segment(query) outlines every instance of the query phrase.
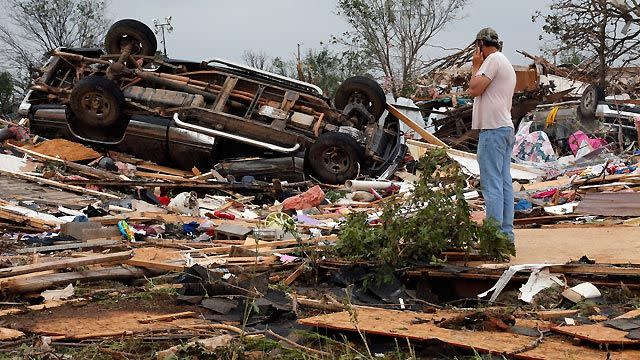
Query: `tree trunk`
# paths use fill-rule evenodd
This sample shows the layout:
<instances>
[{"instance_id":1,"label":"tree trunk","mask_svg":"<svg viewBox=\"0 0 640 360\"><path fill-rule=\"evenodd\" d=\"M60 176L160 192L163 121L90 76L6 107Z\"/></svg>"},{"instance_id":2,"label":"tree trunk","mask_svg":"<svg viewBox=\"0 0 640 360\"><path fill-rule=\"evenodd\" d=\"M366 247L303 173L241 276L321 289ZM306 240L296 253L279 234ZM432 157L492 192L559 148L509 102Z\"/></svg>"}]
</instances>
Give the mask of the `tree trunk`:
<instances>
[{"instance_id":1,"label":"tree trunk","mask_svg":"<svg viewBox=\"0 0 640 360\"><path fill-rule=\"evenodd\" d=\"M598 73L598 85L606 89L606 78L608 66L606 58L607 47L606 46L606 28L608 20L608 16L606 12L606 6L606 2L601 2L600 4L605 10L603 13L603 18L599 24L598 35L599 46L598 51L598 58L599 62Z\"/></svg>"}]
</instances>

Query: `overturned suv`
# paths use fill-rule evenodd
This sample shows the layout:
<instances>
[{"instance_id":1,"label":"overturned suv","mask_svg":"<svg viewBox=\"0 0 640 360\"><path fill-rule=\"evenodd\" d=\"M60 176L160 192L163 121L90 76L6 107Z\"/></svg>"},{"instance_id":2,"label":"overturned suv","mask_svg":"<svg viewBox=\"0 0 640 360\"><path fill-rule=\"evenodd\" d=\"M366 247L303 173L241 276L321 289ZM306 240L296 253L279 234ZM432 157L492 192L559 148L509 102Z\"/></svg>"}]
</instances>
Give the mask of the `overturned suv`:
<instances>
[{"instance_id":1,"label":"overturned suv","mask_svg":"<svg viewBox=\"0 0 640 360\"><path fill-rule=\"evenodd\" d=\"M54 51L20 106L21 115L29 117L33 132L46 137L66 137L129 153L150 160L190 169L194 166L208 168L217 163L227 163L227 170L282 175L289 171L309 174L323 182L340 183L360 175L383 176L391 174L403 156L406 148L402 143L398 120L386 112L385 94L377 83L365 77L354 77L346 80L336 92L332 105L317 86L256 69L220 60L193 62L156 57L157 42L154 34L144 23L126 18L112 25L105 37L106 53L99 49L78 49L60 48ZM228 161L241 158L259 160Z\"/></svg>"}]
</instances>

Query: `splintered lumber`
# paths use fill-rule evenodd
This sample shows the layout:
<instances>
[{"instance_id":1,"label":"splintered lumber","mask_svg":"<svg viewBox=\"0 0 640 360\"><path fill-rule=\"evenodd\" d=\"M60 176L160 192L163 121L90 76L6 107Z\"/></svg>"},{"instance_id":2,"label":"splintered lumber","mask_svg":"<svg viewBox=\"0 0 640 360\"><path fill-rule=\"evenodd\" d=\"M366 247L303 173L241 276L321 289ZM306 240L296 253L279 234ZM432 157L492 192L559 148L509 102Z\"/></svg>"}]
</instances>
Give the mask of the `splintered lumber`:
<instances>
[{"instance_id":1,"label":"splintered lumber","mask_svg":"<svg viewBox=\"0 0 640 360\"><path fill-rule=\"evenodd\" d=\"M51 156L37 152L33 150L7 143L5 145L15 150L31 156L31 157L43 160L55 162L63 164L66 167L97 178L116 180L122 180L119 176L110 172L103 170L94 168L90 166L80 164L60 158Z\"/></svg>"},{"instance_id":2,"label":"splintered lumber","mask_svg":"<svg viewBox=\"0 0 640 360\"><path fill-rule=\"evenodd\" d=\"M132 269L121 267L114 267L105 269L75 272L49 274L25 278L14 278L0 282L0 290L9 293L35 293L55 287L68 285L69 283L98 281L111 280L126 280L144 277L147 273L143 270L134 268Z\"/></svg>"},{"instance_id":3,"label":"splintered lumber","mask_svg":"<svg viewBox=\"0 0 640 360\"><path fill-rule=\"evenodd\" d=\"M582 199L575 210L576 213L582 214L604 216L631 216L635 217L640 216L640 192L601 192L597 193L588 193L582 196Z\"/></svg>"},{"instance_id":4,"label":"splintered lumber","mask_svg":"<svg viewBox=\"0 0 640 360\"><path fill-rule=\"evenodd\" d=\"M0 199L0 218L21 224L25 224L41 230L48 230L56 228L64 222L49 214L38 212L27 208L12 204Z\"/></svg>"},{"instance_id":5,"label":"splintered lumber","mask_svg":"<svg viewBox=\"0 0 640 360\"><path fill-rule=\"evenodd\" d=\"M20 314L33 311L43 311L41 310L56 308L68 304L77 304L82 303L88 300L84 298L75 298L77 299L63 300L51 300L41 304L26 306L27 307L12 308L0 310L0 317Z\"/></svg>"},{"instance_id":6,"label":"splintered lumber","mask_svg":"<svg viewBox=\"0 0 640 360\"><path fill-rule=\"evenodd\" d=\"M144 319L137 320L141 323L146 324L154 322L167 321L172 321L178 319L195 317L197 313L190 311L186 311L188 312L183 312L171 314L152 317Z\"/></svg>"},{"instance_id":7,"label":"splintered lumber","mask_svg":"<svg viewBox=\"0 0 640 360\"><path fill-rule=\"evenodd\" d=\"M1 278L43 271L70 268L76 268L89 265L118 262L128 259L132 256L132 252L130 251L104 255L90 256L80 258L64 259L27 265L13 267L0 269L0 278Z\"/></svg>"},{"instance_id":8,"label":"splintered lumber","mask_svg":"<svg viewBox=\"0 0 640 360\"><path fill-rule=\"evenodd\" d=\"M165 272L182 272L186 268L184 259L178 251L174 250L169 250L165 248L148 247L145 247L134 250L134 256L125 262L125 264L138 267ZM170 263L167 261L176 261L177 259L181 264Z\"/></svg>"},{"instance_id":9,"label":"splintered lumber","mask_svg":"<svg viewBox=\"0 0 640 360\"><path fill-rule=\"evenodd\" d=\"M113 199L121 199L121 197L119 196L85 188L78 186L66 184L56 181L25 174L9 171L4 170L0 169L0 174L2 174L25 180L34 182L67 190L74 192L108 198Z\"/></svg>"},{"instance_id":10,"label":"splintered lumber","mask_svg":"<svg viewBox=\"0 0 640 360\"><path fill-rule=\"evenodd\" d=\"M596 324L573 326L562 326L552 327L551 330L556 333L572 336L572 337L598 344L607 345L635 345L640 344L640 340L637 340L626 338L628 331L624 331L609 327L601 323Z\"/></svg>"},{"instance_id":11,"label":"splintered lumber","mask_svg":"<svg viewBox=\"0 0 640 360\"><path fill-rule=\"evenodd\" d=\"M148 178L161 180L165 180L175 182L185 182L206 183L205 181L199 180L195 180L192 178L187 178L182 176L167 174L149 172L141 171L136 171L134 175L144 178Z\"/></svg>"},{"instance_id":12,"label":"splintered lumber","mask_svg":"<svg viewBox=\"0 0 640 360\"><path fill-rule=\"evenodd\" d=\"M506 332L455 330L438 327L435 323L443 315L415 312L365 308L359 308L351 311L346 311L298 320L300 324L313 327L318 327L336 330L358 332L421 341L439 341L457 347L485 353L502 354L510 358L533 360L563 359L600 360L604 359L623 360L639 359L640 351L636 350L607 351L578 346L568 341L549 337L538 343L535 338Z\"/></svg>"},{"instance_id":13,"label":"splintered lumber","mask_svg":"<svg viewBox=\"0 0 640 360\"><path fill-rule=\"evenodd\" d=\"M308 264L306 261L302 264L291 274L283 281L284 285L289 286L294 282L303 274Z\"/></svg>"},{"instance_id":14,"label":"splintered lumber","mask_svg":"<svg viewBox=\"0 0 640 360\"><path fill-rule=\"evenodd\" d=\"M192 177L193 173L186 171L172 168L151 163L145 162L144 163L136 164L137 168L168 174L176 176L183 178Z\"/></svg>"},{"instance_id":15,"label":"splintered lumber","mask_svg":"<svg viewBox=\"0 0 640 360\"><path fill-rule=\"evenodd\" d=\"M168 272L182 272L186 269L186 265L173 264L160 261L145 260L135 259L130 259L124 262L126 263L124 264L153 270Z\"/></svg>"},{"instance_id":16,"label":"splintered lumber","mask_svg":"<svg viewBox=\"0 0 640 360\"><path fill-rule=\"evenodd\" d=\"M0 327L0 341L5 341L14 340L22 337L26 335L23 332L16 330L8 328Z\"/></svg>"},{"instance_id":17,"label":"splintered lumber","mask_svg":"<svg viewBox=\"0 0 640 360\"><path fill-rule=\"evenodd\" d=\"M108 240L92 240L88 242L74 243L46 246L42 246L26 248L18 249L17 252L19 254L36 253L43 252L58 251L74 249L81 249L101 247L116 245L122 242L115 240Z\"/></svg>"},{"instance_id":18,"label":"splintered lumber","mask_svg":"<svg viewBox=\"0 0 640 360\"><path fill-rule=\"evenodd\" d=\"M404 123L417 133L425 140L431 144L441 147L448 148L449 146L434 135L429 132L421 126L412 120L391 104L387 104L387 108L389 112L399 120Z\"/></svg>"},{"instance_id":19,"label":"splintered lumber","mask_svg":"<svg viewBox=\"0 0 640 360\"><path fill-rule=\"evenodd\" d=\"M234 246L225 246L188 250L184 250L180 253L191 253L214 254L222 254L232 252L233 247L237 247L251 250L255 249L268 248L285 247L295 245L299 245L314 244L327 241L333 241L337 240L337 236L333 235L315 238L299 240L267 241L263 241L257 244ZM277 253L277 250L273 251Z\"/></svg>"}]
</instances>

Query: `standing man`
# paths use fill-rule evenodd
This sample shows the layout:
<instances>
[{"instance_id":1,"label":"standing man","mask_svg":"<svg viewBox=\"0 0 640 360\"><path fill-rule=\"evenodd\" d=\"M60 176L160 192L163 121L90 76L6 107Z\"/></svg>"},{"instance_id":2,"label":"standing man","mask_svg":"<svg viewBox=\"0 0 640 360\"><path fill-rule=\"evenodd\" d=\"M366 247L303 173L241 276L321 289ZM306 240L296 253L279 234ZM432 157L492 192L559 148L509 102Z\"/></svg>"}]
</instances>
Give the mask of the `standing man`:
<instances>
[{"instance_id":1,"label":"standing man","mask_svg":"<svg viewBox=\"0 0 640 360\"><path fill-rule=\"evenodd\" d=\"M487 220L494 219L512 242L514 241L513 225L514 213L514 200L512 180L510 172L511 156L515 140L513 122L511 116L512 101L516 82L516 75L513 67L501 52L502 44L495 30L486 27L478 33L475 42L476 48L473 58L472 75L469 86L469 94L474 97L472 120L472 128L480 130L478 149L477 155L480 168L481 187L485 204Z\"/></svg>"}]
</instances>

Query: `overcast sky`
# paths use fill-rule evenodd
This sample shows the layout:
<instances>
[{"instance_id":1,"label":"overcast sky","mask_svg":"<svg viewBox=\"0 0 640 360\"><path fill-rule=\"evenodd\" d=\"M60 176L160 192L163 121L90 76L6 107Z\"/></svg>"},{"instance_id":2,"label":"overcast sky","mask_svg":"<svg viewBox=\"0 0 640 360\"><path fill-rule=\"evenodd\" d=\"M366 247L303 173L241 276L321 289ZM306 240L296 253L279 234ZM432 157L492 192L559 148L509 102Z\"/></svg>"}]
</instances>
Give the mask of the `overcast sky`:
<instances>
[{"instance_id":1,"label":"overcast sky","mask_svg":"<svg viewBox=\"0 0 640 360\"><path fill-rule=\"evenodd\" d=\"M321 41L327 41L331 34L339 34L348 29L347 25L336 13L336 0L162 0L110 0L109 15L114 21L123 18L135 18L153 27L153 18L160 20L171 14L175 31L167 36L167 45L169 56L182 59L199 60L218 58L240 61L243 51L248 49L261 50L273 57L278 56L291 58L295 51L297 42L303 44L303 49L319 47ZM531 18L534 12L544 6L548 0L472 0L464 12L465 18L453 24L431 43L445 47L463 47L470 43L479 29L490 26L497 30L505 44L505 53L513 64L528 64L528 60L516 53L516 49L537 53L539 46L538 41L541 25L532 23ZM426 54L436 57L442 54L440 50L430 49Z\"/></svg>"}]
</instances>

